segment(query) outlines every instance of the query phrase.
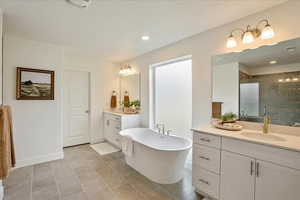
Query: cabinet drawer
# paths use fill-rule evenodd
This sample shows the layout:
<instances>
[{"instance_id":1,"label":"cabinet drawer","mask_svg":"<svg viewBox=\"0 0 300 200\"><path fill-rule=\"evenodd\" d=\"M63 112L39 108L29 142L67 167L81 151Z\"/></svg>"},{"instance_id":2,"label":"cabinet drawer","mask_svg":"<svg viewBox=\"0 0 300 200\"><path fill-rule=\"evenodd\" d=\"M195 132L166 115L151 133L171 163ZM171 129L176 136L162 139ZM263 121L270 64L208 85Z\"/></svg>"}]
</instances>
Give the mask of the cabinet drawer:
<instances>
[{"instance_id":1,"label":"cabinet drawer","mask_svg":"<svg viewBox=\"0 0 300 200\"><path fill-rule=\"evenodd\" d=\"M105 120L112 120L121 122L121 116L108 113L105 113L104 116Z\"/></svg>"},{"instance_id":2,"label":"cabinet drawer","mask_svg":"<svg viewBox=\"0 0 300 200\"><path fill-rule=\"evenodd\" d=\"M195 188L199 191L208 195L213 198L218 199L219 199L219 175L217 175L206 170L199 168L195 168L197 169L193 169L193 184Z\"/></svg>"},{"instance_id":3,"label":"cabinet drawer","mask_svg":"<svg viewBox=\"0 0 300 200\"><path fill-rule=\"evenodd\" d=\"M193 148L193 162L194 164L213 172L219 174L220 170L220 157L221 151L217 149L200 145L195 144Z\"/></svg>"},{"instance_id":4,"label":"cabinet drawer","mask_svg":"<svg viewBox=\"0 0 300 200\"><path fill-rule=\"evenodd\" d=\"M221 143L221 138L220 136L216 136L200 132L194 132L193 135L193 139L194 143L202 145L204 145L220 149Z\"/></svg>"},{"instance_id":5,"label":"cabinet drawer","mask_svg":"<svg viewBox=\"0 0 300 200\"><path fill-rule=\"evenodd\" d=\"M300 153L298 152L279 148L266 145L243 141L235 139L227 138L223 137L225 138L222 138L222 150L224 150L232 152L237 152L240 154L244 155L261 160L267 161L284 166L300 170Z\"/></svg>"}]
</instances>

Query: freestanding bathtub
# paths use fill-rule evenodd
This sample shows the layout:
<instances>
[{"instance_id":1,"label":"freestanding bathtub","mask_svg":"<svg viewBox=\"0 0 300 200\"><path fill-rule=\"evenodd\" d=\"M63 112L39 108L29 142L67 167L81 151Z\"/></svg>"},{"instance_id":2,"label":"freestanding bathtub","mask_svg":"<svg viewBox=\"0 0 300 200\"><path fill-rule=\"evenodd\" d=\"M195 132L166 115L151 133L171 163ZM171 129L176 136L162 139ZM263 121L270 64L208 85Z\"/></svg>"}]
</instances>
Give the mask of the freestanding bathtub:
<instances>
[{"instance_id":1,"label":"freestanding bathtub","mask_svg":"<svg viewBox=\"0 0 300 200\"><path fill-rule=\"evenodd\" d=\"M150 129L146 128L133 128L120 131L121 136L126 136L131 138L133 142L133 152L131 156L125 155L125 159L127 164L136 170L140 173L148 178L153 181L162 184L170 184L175 183L179 181L183 178L184 174L184 167L187 156L190 150L192 145L191 141L183 138L172 136L163 135L156 132Z\"/></svg>"}]
</instances>

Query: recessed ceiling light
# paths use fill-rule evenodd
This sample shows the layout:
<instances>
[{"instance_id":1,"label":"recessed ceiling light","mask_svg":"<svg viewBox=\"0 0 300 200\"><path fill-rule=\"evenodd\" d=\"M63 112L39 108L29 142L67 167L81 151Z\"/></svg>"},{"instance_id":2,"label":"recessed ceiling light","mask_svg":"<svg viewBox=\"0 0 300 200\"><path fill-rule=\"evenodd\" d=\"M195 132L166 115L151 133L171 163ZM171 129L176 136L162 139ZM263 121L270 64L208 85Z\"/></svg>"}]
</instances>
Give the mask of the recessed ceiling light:
<instances>
[{"instance_id":1,"label":"recessed ceiling light","mask_svg":"<svg viewBox=\"0 0 300 200\"><path fill-rule=\"evenodd\" d=\"M271 64L276 64L278 62L275 60L268 62Z\"/></svg>"},{"instance_id":2,"label":"recessed ceiling light","mask_svg":"<svg viewBox=\"0 0 300 200\"><path fill-rule=\"evenodd\" d=\"M141 39L145 41L149 40L151 38L149 36L145 35L144 37L143 35Z\"/></svg>"}]
</instances>

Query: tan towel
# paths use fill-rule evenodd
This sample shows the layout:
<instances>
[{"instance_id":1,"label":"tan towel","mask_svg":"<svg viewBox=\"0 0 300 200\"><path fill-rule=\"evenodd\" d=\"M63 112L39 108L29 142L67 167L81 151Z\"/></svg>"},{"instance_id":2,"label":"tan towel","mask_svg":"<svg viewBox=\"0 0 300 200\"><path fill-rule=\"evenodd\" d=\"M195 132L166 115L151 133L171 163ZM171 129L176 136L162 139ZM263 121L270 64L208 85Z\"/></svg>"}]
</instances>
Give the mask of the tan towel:
<instances>
[{"instance_id":1,"label":"tan towel","mask_svg":"<svg viewBox=\"0 0 300 200\"><path fill-rule=\"evenodd\" d=\"M11 108L8 106L0 106L0 179L4 179L8 177L9 171L13 166L14 168L16 163L15 156L14 145L13 141L12 128L12 119Z\"/></svg>"}]
</instances>

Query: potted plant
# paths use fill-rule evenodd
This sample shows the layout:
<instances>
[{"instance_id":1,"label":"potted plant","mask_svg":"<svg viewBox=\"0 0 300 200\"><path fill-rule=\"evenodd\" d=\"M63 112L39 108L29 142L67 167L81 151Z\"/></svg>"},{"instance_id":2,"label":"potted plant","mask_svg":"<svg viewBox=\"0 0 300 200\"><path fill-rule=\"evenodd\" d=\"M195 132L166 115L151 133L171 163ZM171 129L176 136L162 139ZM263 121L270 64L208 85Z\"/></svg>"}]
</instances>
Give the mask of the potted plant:
<instances>
[{"instance_id":1,"label":"potted plant","mask_svg":"<svg viewBox=\"0 0 300 200\"><path fill-rule=\"evenodd\" d=\"M236 122L237 116L237 115L231 112L227 113L225 113L225 114L221 116L221 123L232 123Z\"/></svg>"}]
</instances>

